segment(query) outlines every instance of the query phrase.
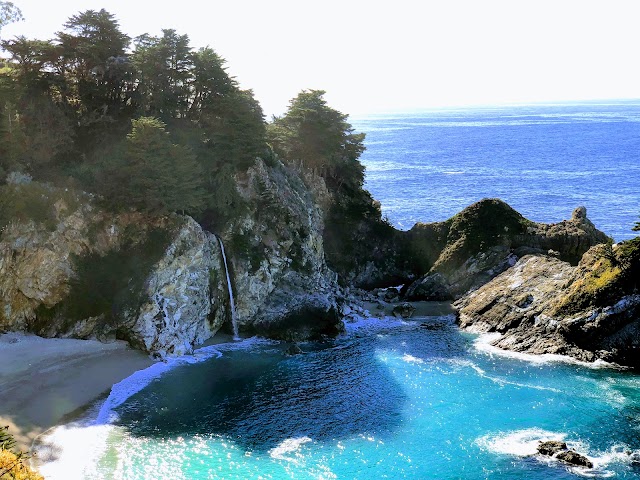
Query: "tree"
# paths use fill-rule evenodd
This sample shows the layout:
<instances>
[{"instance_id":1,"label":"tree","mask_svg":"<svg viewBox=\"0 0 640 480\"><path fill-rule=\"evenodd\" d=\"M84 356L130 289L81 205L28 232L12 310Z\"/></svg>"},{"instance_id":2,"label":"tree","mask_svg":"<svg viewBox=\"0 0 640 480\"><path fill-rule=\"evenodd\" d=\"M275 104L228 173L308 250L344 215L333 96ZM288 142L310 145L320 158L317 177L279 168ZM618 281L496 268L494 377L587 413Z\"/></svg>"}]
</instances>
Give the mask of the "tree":
<instances>
[{"instance_id":1,"label":"tree","mask_svg":"<svg viewBox=\"0 0 640 480\"><path fill-rule=\"evenodd\" d=\"M19 8L15 6L12 2L4 1L0 1L0 30L6 25L13 22L20 21L24 19L21 12Z\"/></svg>"},{"instance_id":2,"label":"tree","mask_svg":"<svg viewBox=\"0 0 640 480\"><path fill-rule=\"evenodd\" d=\"M194 155L188 148L172 143L167 133L165 124L156 118L143 117L132 121L132 131L128 134L123 146L115 149L103 158L98 173L98 188L113 208L120 209L131 207L155 214L166 214L172 212L181 212L198 213L204 206L204 191L202 187L202 174Z\"/></svg>"},{"instance_id":3,"label":"tree","mask_svg":"<svg viewBox=\"0 0 640 480\"><path fill-rule=\"evenodd\" d=\"M0 479L33 480L43 480L43 477L36 473L31 471L23 462L31 457L29 454L16 449L17 444L14 438L8 431L7 425L0 427Z\"/></svg>"},{"instance_id":4,"label":"tree","mask_svg":"<svg viewBox=\"0 0 640 480\"><path fill-rule=\"evenodd\" d=\"M128 124L130 98L133 91L133 78L129 61L125 53L130 42L130 37L120 31L119 25L114 16L102 8L100 11L88 10L73 16L63 25L65 30L57 33L58 43L56 69L65 81L61 92L64 103L73 107L77 116L78 132L78 141L82 151L87 152L101 139L106 129Z\"/></svg>"},{"instance_id":5,"label":"tree","mask_svg":"<svg viewBox=\"0 0 640 480\"><path fill-rule=\"evenodd\" d=\"M340 188L345 181L358 188L364 181L364 169L358 160L364 149L364 134L356 134L347 120L348 116L329 107L323 97L326 92L321 90L304 90L298 96L291 100L287 113L282 117L274 119L268 130L268 139L275 151L283 158L291 162L299 162L323 176L329 187Z\"/></svg>"},{"instance_id":6,"label":"tree","mask_svg":"<svg viewBox=\"0 0 640 480\"><path fill-rule=\"evenodd\" d=\"M60 85L65 81L51 67L53 61L57 56L56 47L51 41L29 40L22 35L11 40L1 42L2 47L11 55L10 60L0 71L0 112L2 116L0 123L0 166L9 171L16 168L30 171L35 176L41 178L42 167L50 165L53 160L72 150L74 146L74 117L62 102Z\"/></svg>"},{"instance_id":7,"label":"tree","mask_svg":"<svg viewBox=\"0 0 640 480\"><path fill-rule=\"evenodd\" d=\"M136 47L131 59L139 80L138 85L136 99L143 115L159 117L168 123L171 119L185 117L188 110L191 96L191 88L193 64L188 35L178 35L174 29L164 29L162 37L155 37L145 34L136 38L135 43Z\"/></svg>"},{"instance_id":8,"label":"tree","mask_svg":"<svg viewBox=\"0 0 640 480\"><path fill-rule=\"evenodd\" d=\"M634 227L632 227L632 231L640 231L640 221L635 223Z\"/></svg>"}]
</instances>

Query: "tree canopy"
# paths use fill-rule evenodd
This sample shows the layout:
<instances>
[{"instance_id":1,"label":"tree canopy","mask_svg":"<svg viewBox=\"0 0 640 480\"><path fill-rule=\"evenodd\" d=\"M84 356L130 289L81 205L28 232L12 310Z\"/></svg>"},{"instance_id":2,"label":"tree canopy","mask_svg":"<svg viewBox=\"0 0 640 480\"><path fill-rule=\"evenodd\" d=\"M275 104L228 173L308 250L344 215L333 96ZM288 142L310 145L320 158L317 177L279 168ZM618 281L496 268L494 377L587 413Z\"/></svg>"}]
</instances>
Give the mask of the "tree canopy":
<instances>
[{"instance_id":1,"label":"tree canopy","mask_svg":"<svg viewBox=\"0 0 640 480\"><path fill-rule=\"evenodd\" d=\"M363 190L364 168L358 159L364 148L364 135L355 133L346 115L328 106L322 90L305 90L291 100L287 113L267 124L252 91L241 89L237 81L227 73L225 60L211 47L192 49L188 35L164 28L159 35L145 34L132 38L121 30L118 20L106 10L85 10L70 17L52 40L29 39L23 36L0 41L7 58L0 65L0 184L8 172L17 171L48 182L75 183L86 191L98 193L107 207L118 210L133 208L156 214L191 212L207 227L220 228L245 208L245 201L235 187L237 175L255 163L257 157L273 159L274 153L287 163L315 171L323 177L334 199L330 218L342 221L347 217L356 222L364 215L379 219L379 212L368 193ZM18 10L9 3L0 1L1 23L21 18Z\"/></svg>"},{"instance_id":2,"label":"tree canopy","mask_svg":"<svg viewBox=\"0 0 640 480\"><path fill-rule=\"evenodd\" d=\"M364 168L358 160L364 149L364 134L355 134L353 128L347 121L348 116L328 106L324 98L325 90L305 90L291 100L287 113L283 117L275 118L269 129L269 141L274 149L281 157L294 161L302 162L305 166L312 169L324 177L328 184L338 187L346 181L350 182L357 187L361 187L364 180Z\"/></svg>"},{"instance_id":3,"label":"tree canopy","mask_svg":"<svg viewBox=\"0 0 640 480\"><path fill-rule=\"evenodd\" d=\"M23 18L22 14L19 8L15 6L12 2L4 1L0 1L0 30L6 25L10 23L22 20Z\"/></svg>"},{"instance_id":4,"label":"tree canopy","mask_svg":"<svg viewBox=\"0 0 640 480\"><path fill-rule=\"evenodd\" d=\"M159 36L145 34L133 39L121 31L119 23L112 14L103 9L84 11L70 17L53 40L28 39L22 36L0 42L8 57L0 71L0 179L10 171L24 171L37 180L55 181L70 176L76 178L84 189L102 193L110 206L132 206L158 212L177 210L197 211L221 206L214 198L220 183L219 174L227 179L237 171L245 169L266 152L265 123L263 111L250 90L242 90L226 70L225 60L209 47L193 50L188 36L165 28ZM0 24L20 18L19 12L10 2L0 2ZM146 198L137 198L136 188L151 188ZM161 153L155 158L142 151L142 145ZM191 182L195 193L190 195L181 187ZM129 203L124 193L126 189L134 200ZM186 201L177 201L178 192Z\"/></svg>"}]
</instances>

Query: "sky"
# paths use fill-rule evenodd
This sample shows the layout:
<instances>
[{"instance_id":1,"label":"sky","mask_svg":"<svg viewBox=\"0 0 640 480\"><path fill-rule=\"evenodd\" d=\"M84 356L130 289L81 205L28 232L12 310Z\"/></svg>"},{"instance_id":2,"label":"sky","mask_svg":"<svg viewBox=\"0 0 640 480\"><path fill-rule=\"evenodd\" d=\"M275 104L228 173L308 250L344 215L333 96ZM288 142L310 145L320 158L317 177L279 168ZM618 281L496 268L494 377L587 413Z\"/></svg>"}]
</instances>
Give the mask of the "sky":
<instances>
[{"instance_id":1,"label":"sky","mask_svg":"<svg viewBox=\"0 0 640 480\"><path fill-rule=\"evenodd\" d=\"M289 100L303 89L325 89L329 105L347 114L412 111L434 107L596 99L640 98L640 28L636 27L640 6L639 0L368 0L182 0L178 2L139 0L12 0L22 11L25 21L6 26L0 33L3 40L18 35L41 39L52 38L69 17L83 10L104 8L116 16L124 33L133 37L145 33L159 35L164 27L189 35L193 47L209 46L227 60L228 72L238 80L242 88L251 88L268 116L285 113Z\"/></svg>"}]
</instances>

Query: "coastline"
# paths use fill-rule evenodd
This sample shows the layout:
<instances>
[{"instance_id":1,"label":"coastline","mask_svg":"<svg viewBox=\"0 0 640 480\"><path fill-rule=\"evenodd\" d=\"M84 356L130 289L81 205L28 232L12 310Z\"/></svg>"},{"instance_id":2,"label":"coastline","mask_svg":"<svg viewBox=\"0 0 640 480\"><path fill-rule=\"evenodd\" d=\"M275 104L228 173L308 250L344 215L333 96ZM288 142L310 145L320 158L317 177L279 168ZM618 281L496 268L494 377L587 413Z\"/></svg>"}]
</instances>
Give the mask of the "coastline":
<instances>
[{"instance_id":1,"label":"coastline","mask_svg":"<svg viewBox=\"0 0 640 480\"><path fill-rule=\"evenodd\" d=\"M109 392L112 386L137 371L148 367L154 363L145 353L131 349L124 340L106 344L94 340L52 339L21 333L0 334L0 424L9 426L9 430L17 440L20 449L29 450L37 437L52 427L62 424Z\"/></svg>"}]
</instances>

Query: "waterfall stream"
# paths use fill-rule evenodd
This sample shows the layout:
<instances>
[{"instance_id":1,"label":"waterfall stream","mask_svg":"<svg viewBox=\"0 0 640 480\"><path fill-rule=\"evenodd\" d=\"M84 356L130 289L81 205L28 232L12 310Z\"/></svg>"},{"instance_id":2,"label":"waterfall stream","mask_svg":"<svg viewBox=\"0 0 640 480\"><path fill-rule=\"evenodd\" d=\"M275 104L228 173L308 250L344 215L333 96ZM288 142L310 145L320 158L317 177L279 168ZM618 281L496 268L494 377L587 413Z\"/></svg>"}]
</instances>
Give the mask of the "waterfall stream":
<instances>
[{"instance_id":1,"label":"waterfall stream","mask_svg":"<svg viewBox=\"0 0 640 480\"><path fill-rule=\"evenodd\" d=\"M234 340L240 340L238 329L235 306L233 292L229 272L224 246L222 239L218 237L225 269L228 290L231 312L231 317L233 332L233 336Z\"/></svg>"}]
</instances>

